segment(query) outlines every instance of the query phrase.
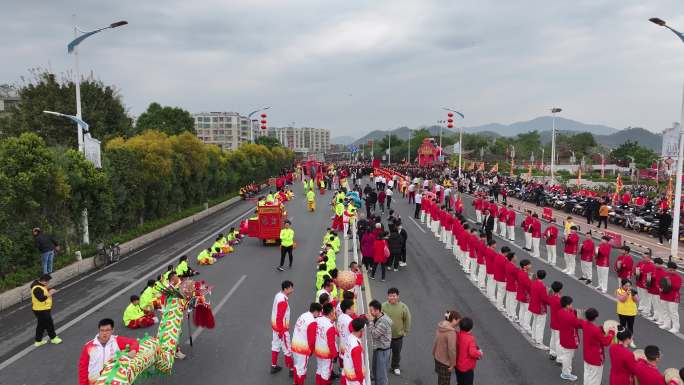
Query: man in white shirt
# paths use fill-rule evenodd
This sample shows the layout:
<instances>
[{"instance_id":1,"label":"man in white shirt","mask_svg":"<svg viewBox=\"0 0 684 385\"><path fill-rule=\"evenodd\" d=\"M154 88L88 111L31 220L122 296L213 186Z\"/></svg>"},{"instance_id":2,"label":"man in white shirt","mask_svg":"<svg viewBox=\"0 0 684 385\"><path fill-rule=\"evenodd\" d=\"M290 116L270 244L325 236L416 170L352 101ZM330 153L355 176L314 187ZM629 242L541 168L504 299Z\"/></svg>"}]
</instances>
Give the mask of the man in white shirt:
<instances>
[{"instance_id":1,"label":"man in white shirt","mask_svg":"<svg viewBox=\"0 0 684 385\"><path fill-rule=\"evenodd\" d=\"M425 223L425 219L423 216L422 218L419 216L421 211L422 194L420 189L415 195L415 207L414 218L417 219L421 219L421 222Z\"/></svg>"},{"instance_id":2,"label":"man in white shirt","mask_svg":"<svg viewBox=\"0 0 684 385\"><path fill-rule=\"evenodd\" d=\"M386 196L386 205L388 210L392 209L391 208L392 198L393 194L392 187L388 186L385 192Z\"/></svg>"}]
</instances>

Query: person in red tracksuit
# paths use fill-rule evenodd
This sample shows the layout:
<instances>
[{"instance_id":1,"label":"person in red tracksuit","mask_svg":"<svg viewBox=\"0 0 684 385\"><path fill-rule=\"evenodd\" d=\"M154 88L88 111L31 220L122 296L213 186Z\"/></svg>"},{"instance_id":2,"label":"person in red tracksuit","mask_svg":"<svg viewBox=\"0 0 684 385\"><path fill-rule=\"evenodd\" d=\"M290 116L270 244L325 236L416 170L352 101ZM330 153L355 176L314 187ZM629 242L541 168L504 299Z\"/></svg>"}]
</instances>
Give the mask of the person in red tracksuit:
<instances>
[{"instance_id":1,"label":"person in red tracksuit","mask_svg":"<svg viewBox=\"0 0 684 385\"><path fill-rule=\"evenodd\" d=\"M585 320L582 325L583 333L583 338L582 342L583 346L584 372L583 385L601 385L603 366L605 359L605 347L610 345L616 333L612 330L607 333L594 323L599 314L595 308L590 308L585 311Z\"/></svg>"},{"instance_id":2,"label":"person in red tracksuit","mask_svg":"<svg viewBox=\"0 0 684 385\"><path fill-rule=\"evenodd\" d=\"M510 251L510 247L505 246L501 248L501 252L495 254L494 259L494 278L496 285L496 293L495 293L497 309L503 312L505 311L504 305L504 301L506 293L506 267L508 263L506 256Z\"/></svg>"},{"instance_id":3,"label":"person in red tracksuit","mask_svg":"<svg viewBox=\"0 0 684 385\"><path fill-rule=\"evenodd\" d=\"M559 349L559 330L557 313L560 308L561 291L563 287L562 283L558 281L554 281L551 285L551 291L547 297L547 301L549 306L550 324L551 333L549 345L549 359L556 362Z\"/></svg>"},{"instance_id":4,"label":"person in red tracksuit","mask_svg":"<svg viewBox=\"0 0 684 385\"><path fill-rule=\"evenodd\" d=\"M508 214L508 211L505 206L502 206L499 212L497 217L498 221L498 232L499 234L502 238L506 238L506 234L507 228L506 222Z\"/></svg>"},{"instance_id":5,"label":"person in red tracksuit","mask_svg":"<svg viewBox=\"0 0 684 385\"><path fill-rule=\"evenodd\" d=\"M631 281L633 273L634 266L634 262L633 258L630 254L630 250L631 250L629 246L622 246L622 254L617 257L614 264L614 269L617 275L618 285L621 286L622 279L627 279Z\"/></svg>"},{"instance_id":6,"label":"person in red tracksuit","mask_svg":"<svg viewBox=\"0 0 684 385\"><path fill-rule=\"evenodd\" d=\"M294 327L292 339L292 351L294 367L293 380L294 378L294 385L304 385L306 376L309 357L314 353L315 347L317 328L316 320L320 315L323 306L315 302L311 304L308 312L302 314L297 320Z\"/></svg>"},{"instance_id":7,"label":"person in red tracksuit","mask_svg":"<svg viewBox=\"0 0 684 385\"><path fill-rule=\"evenodd\" d=\"M593 240L591 236L591 231L587 231L586 237L582 243L580 250L580 265L581 277L578 279L581 281L585 281L586 284L590 284L592 282L593 274L593 261L595 250L595 245Z\"/></svg>"},{"instance_id":8,"label":"person in red tracksuit","mask_svg":"<svg viewBox=\"0 0 684 385\"><path fill-rule=\"evenodd\" d=\"M679 332L680 324L679 310L680 295L680 291L682 284L682 278L677 270L678 266L675 262L671 261L667 263L667 270L663 276L669 283L669 289L662 288L660 296L660 301L663 317L663 324L661 328L675 334Z\"/></svg>"},{"instance_id":9,"label":"person in red tracksuit","mask_svg":"<svg viewBox=\"0 0 684 385\"><path fill-rule=\"evenodd\" d=\"M452 224L451 230L453 238L452 247L452 252L455 257L458 257L458 237L459 237L462 230L462 225L459 219L455 218Z\"/></svg>"},{"instance_id":10,"label":"person in red tracksuit","mask_svg":"<svg viewBox=\"0 0 684 385\"><path fill-rule=\"evenodd\" d=\"M565 268L563 272L571 276L575 274L576 255L578 251L579 237L577 233L577 226L571 226L570 232L567 236L565 240L564 251Z\"/></svg>"},{"instance_id":11,"label":"person in red tracksuit","mask_svg":"<svg viewBox=\"0 0 684 385\"><path fill-rule=\"evenodd\" d=\"M635 284L637 288L639 299L638 310L645 315L649 315L651 307L652 299L648 291L655 269L650 250L644 253L642 259L635 265L635 276L636 280Z\"/></svg>"},{"instance_id":12,"label":"person in red tracksuit","mask_svg":"<svg viewBox=\"0 0 684 385\"><path fill-rule=\"evenodd\" d=\"M492 239L487 243L488 247L485 252L485 265L487 278L486 283L486 294L489 299L493 302L495 301L496 287L496 282L494 279L495 262L496 250L496 241Z\"/></svg>"},{"instance_id":13,"label":"person in red tracksuit","mask_svg":"<svg viewBox=\"0 0 684 385\"><path fill-rule=\"evenodd\" d=\"M275 295L272 309L271 320L273 336L271 350L272 356L271 375L278 372L283 368L277 365L278 355L281 349L283 351L285 364L288 369L293 373L294 369L292 356L289 330L290 310L288 299L289 295L294 291L294 284L290 281L286 280L281 283L281 290Z\"/></svg>"},{"instance_id":14,"label":"person in red tracksuit","mask_svg":"<svg viewBox=\"0 0 684 385\"><path fill-rule=\"evenodd\" d=\"M532 247L532 256L536 258L540 258L540 253L541 229L541 222L538 217L537 212L532 215L531 227Z\"/></svg>"},{"instance_id":15,"label":"person in red tracksuit","mask_svg":"<svg viewBox=\"0 0 684 385\"><path fill-rule=\"evenodd\" d=\"M506 254L507 261L505 269L506 277L506 297L505 302L506 316L511 320L517 320L516 310L517 306L516 293L517 295L517 270L515 254L513 251Z\"/></svg>"},{"instance_id":16,"label":"person in red tracksuit","mask_svg":"<svg viewBox=\"0 0 684 385\"><path fill-rule=\"evenodd\" d=\"M598 278L598 284L596 288L604 293L607 293L608 277L609 273L610 257L612 250L609 237L604 236L601 241L598 247L598 251L596 257L597 274Z\"/></svg>"},{"instance_id":17,"label":"person in red tracksuit","mask_svg":"<svg viewBox=\"0 0 684 385\"><path fill-rule=\"evenodd\" d=\"M544 234L545 241L547 253L547 262L553 266L557 265L556 264L557 254L557 245L558 230L555 225L555 218L552 218L550 224L545 231Z\"/></svg>"},{"instance_id":18,"label":"person in red tracksuit","mask_svg":"<svg viewBox=\"0 0 684 385\"><path fill-rule=\"evenodd\" d=\"M634 375L637 362L632 351L628 348L632 341L632 332L625 328L623 328L618 330L617 337L617 343L610 345L609 350L610 362L611 360L609 383L611 385L633 385L633 375Z\"/></svg>"},{"instance_id":19,"label":"person in red tracksuit","mask_svg":"<svg viewBox=\"0 0 684 385\"><path fill-rule=\"evenodd\" d=\"M525 244L522 250L528 251L532 251L532 240L531 233L529 230L532 220L532 215L530 210L527 210L525 218L521 223L522 228L524 233Z\"/></svg>"},{"instance_id":20,"label":"person in red tracksuit","mask_svg":"<svg viewBox=\"0 0 684 385\"><path fill-rule=\"evenodd\" d=\"M562 367L561 378L565 380L573 381L577 380L577 376L572 374L572 362L575 352L579 345L579 340L578 329L583 328L583 321L578 319L576 312L572 305L573 299L568 296L562 296L560 302L560 309L556 313L558 323L560 344L557 359L561 363Z\"/></svg>"},{"instance_id":21,"label":"person in red tracksuit","mask_svg":"<svg viewBox=\"0 0 684 385\"><path fill-rule=\"evenodd\" d=\"M660 351L658 347L653 345L649 345L644 348L646 359L642 359L638 360L634 370L636 379L638 380L639 385L665 385L665 378L658 369L657 364L660 359Z\"/></svg>"},{"instance_id":22,"label":"person in red tracksuit","mask_svg":"<svg viewBox=\"0 0 684 385\"><path fill-rule=\"evenodd\" d=\"M485 267L486 259L486 251L487 247L486 245L487 241L487 237L485 232L480 232L480 234L477 249L477 258L476 260L478 269L477 274L477 282L478 286L481 290L485 290L486 274L486 265Z\"/></svg>"},{"instance_id":23,"label":"person in red tracksuit","mask_svg":"<svg viewBox=\"0 0 684 385\"><path fill-rule=\"evenodd\" d=\"M516 219L516 214L514 210L512 205L508 206L506 221L507 229L508 236L507 236L510 241L515 241L515 228L514 230Z\"/></svg>"},{"instance_id":24,"label":"person in red tracksuit","mask_svg":"<svg viewBox=\"0 0 684 385\"><path fill-rule=\"evenodd\" d=\"M536 279L531 280L528 310L532 317L532 340L536 343L536 347L543 350L547 350L549 347L543 344L544 329L545 327L547 314L548 296L547 289L543 282L546 276L546 271L541 269L536 272Z\"/></svg>"},{"instance_id":25,"label":"person in red tracksuit","mask_svg":"<svg viewBox=\"0 0 684 385\"><path fill-rule=\"evenodd\" d=\"M528 310L529 302L529 292L531 281L529 274L529 270L531 269L531 261L524 259L519 262L520 268L517 273L517 288L516 299L520 305L518 316L518 321L525 332L531 334L531 328L530 321L531 315Z\"/></svg>"},{"instance_id":26,"label":"person in red tracksuit","mask_svg":"<svg viewBox=\"0 0 684 385\"><path fill-rule=\"evenodd\" d=\"M477 278L477 260L479 251L479 239L477 235L477 230L474 228L472 228L468 239L469 259L470 277L473 282L475 282Z\"/></svg>"},{"instance_id":27,"label":"person in red tracksuit","mask_svg":"<svg viewBox=\"0 0 684 385\"><path fill-rule=\"evenodd\" d=\"M656 257L654 260L654 271L652 279L651 284L648 289L648 292L651 296L653 307L653 316L647 316L647 318L659 324L663 316L663 311L662 304L660 299L661 289L660 283L661 279L665 276L665 271L663 266L664 262L662 258Z\"/></svg>"}]
</instances>

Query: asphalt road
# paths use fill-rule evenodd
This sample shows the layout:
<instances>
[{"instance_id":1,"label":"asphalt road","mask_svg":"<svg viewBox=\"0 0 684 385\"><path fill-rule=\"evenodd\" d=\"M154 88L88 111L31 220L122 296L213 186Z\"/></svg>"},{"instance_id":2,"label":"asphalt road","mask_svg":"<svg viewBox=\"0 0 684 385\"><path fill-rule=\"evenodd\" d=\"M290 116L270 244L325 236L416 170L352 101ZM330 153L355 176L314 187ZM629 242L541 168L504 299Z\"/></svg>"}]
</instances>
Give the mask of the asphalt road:
<instances>
[{"instance_id":1,"label":"asphalt road","mask_svg":"<svg viewBox=\"0 0 684 385\"><path fill-rule=\"evenodd\" d=\"M262 246L256 239L246 239L229 255L215 265L199 267L202 277L215 287L211 298L217 322L216 329L203 331L195 338L193 348L187 345L187 326L183 338L183 349L188 355L187 360L177 362L171 376L144 380L150 384L290 384L286 373L269 374L271 332L269 322L272 300L283 279L293 280L296 292L290 298L292 324L314 298L315 261L323 232L330 222L330 212L326 205L331 193L318 198L318 212L307 213L300 185L295 185L296 199L287 206L296 234L295 264L292 270L276 272L279 255L278 248ZM387 282L372 280L366 289L370 297L384 300L387 288L394 286L401 290L401 298L410 308L413 318L412 332L404 341L401 376L390 375L390 384L427 384L436 382L431 351L435 327L446 309L454 308L475 320L474 334L485 355L476 370L476 384L561 384L560 369L548 360L546 352L536 349L467 279L450 252L422 225L411 221L413 207L396 194L393 207L399 211L409 234L407 267L398 272L388 272ZM129 296L140 292L150 271L165 266L167 261L185 252L194 258L200 249L210 243L218 229L241 217L251 206L247 203L242 203L174 234L109 269L92 275L61 290L55 301L57 327L69 325L60 335L65 342L57 346L47 345L35 350L25 351L31 342L35 322L29 308L17 307L0 314L0 384L67 384L76 382L76 364L82 345L96 334L96 323L102 317L112 317L119 323ZM565 285L564 293L574 296L579 307L595 306L601 313L600 319L615 318L615 303L594 290L535 259L532 267L545 269L550 273L545 281L562 280ZM681 365L682 340L639 318L636 323L637 344L643 347L647 342L659 345L664 353L661 368ZM133 332L118 325L116 331L122 335L141 336L146 332L155 333L155 328ZM582 376L581 353L575 357L575 374ZM469 198L465 198L466 215L474 217ZM314 365L310 365L307 383L313 384ZM345 256L338 256L338 267L343 268ZM615 279L610 279L610 291L615 288ZM607 385L607 367L603 381ZM26 353L11 363L7 361ZM519 257L526 253L516 250ZM522 239L522 232L515 237Z\"/></svg>"}]
</instances>

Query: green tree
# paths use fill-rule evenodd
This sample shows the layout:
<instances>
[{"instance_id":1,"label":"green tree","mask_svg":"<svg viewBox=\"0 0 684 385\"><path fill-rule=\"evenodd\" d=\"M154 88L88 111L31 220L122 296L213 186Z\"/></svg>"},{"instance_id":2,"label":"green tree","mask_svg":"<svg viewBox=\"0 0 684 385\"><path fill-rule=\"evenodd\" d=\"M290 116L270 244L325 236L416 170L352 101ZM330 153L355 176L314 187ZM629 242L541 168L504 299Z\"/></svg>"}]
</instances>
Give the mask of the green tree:
<instances>
[{"instance_id":1,"label":"green tree","mask_svg":"<svg viewBox=\"0 0 684 385\"><path fill-rule=\"evenodd\" d=\"M177 107L162 106L158 103L154 102L149 105L146 111L141 114L138 118L134 129L136 133L141 133L147 130L158 130L169 135L176 135L185 132L189 132L194 133L194 120L191 114L187 111Z\"/></svg>"},{"instance_id":2,"label":"green tree","mask_svg":"<svg viewBox=\"0 0 684 385\"><path fill-rule=\"evenodd\" d=\"M256 144L263 145L269 148L269 149L273 149L275 147L282 146L280 142L277 138L269 136L259 136L255 141Z\"/></svg>"},{"instance_id":3,"label":"green tree","mask_svg":"<svg viewBox=\"0 0 684 385\"><path fill-rule=\"evenodd\" d=\"M658 159L658 154L647 148L639 145L637 142L628 141L611 151L610 156L613 160L627 162L631 162L630 156L634 157L637 168L643 168L650 167L652 163Z\"/></svg>"},{"instance_id":4,"label":"green tree","mask_svg":"<svg viewBox=\"0 0 684 385\"><path fill-rule=\"evenodd\" d=\"M29 81L17 91L21 101L0 123L0 135L5 137L16 136L24 132L34 132L44 139L48 146L60 145L73 148L77 145L76 127L72 122L65 118L44 114L44 109L76 116L75 93L75 83L68 79L57 79L55 75L41 70L34 70L33 79ZM83 120L89 124L91 135L104 142L114 137L126 135L130 132L132 121L126 112L117 90L113 87L92 78L86 78L81 81L82 112Z\"/></svg>"}]
</instances>

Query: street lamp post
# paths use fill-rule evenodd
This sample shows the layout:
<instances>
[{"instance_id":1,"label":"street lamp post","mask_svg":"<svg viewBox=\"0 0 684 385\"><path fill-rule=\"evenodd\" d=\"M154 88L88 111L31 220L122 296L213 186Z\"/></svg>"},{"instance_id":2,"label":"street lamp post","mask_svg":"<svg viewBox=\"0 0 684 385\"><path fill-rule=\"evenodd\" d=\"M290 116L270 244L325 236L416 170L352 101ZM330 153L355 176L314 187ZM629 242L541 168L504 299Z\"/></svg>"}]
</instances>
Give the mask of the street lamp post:
<instances>
[{"instance_id":1,"label":"street lamp post","mask_svg":"<svg viewBox=\"0 0 684 385\"><path fill-rule=\"evenodd\" d=\"M556 113L562 112L562 108L555 107L551 109L552 115L552 132L551 155L551 167L550 171L551 177L551 183L555 182L554 181L556 157L555 140L555 133Z\"/></svg>"},{"instance_id":2,"label":"street lamp post","mask_svg":"<svg viewBox=\"0 0 684 385\"><path fill-rule=\"evenodd\" d=\"M79 44L89 37L104 30L116 28L122 26L127 25L128 21L119 21L110 24L110 25L90 31L84 31L75 26L74 27L74 39L67 44L68 53L73 53L75 60L75 68L76 110L76 118L83 123L82 116L81 98L80 87L80 74L78 54L78 48ZM82 212L82 216L83 236L82 240L84 244L89 244L88 212L85 207ZM83 129L82 125L77 123L78 147L80 152L85 153L83 133Z\"/></svg>"},{"instance_id":3,"label":"street lamp post","mask_svg":"<svg viewBox=\"0 0 684 385\"><path fill-rule=\"evenodd\" d=\"M459 154L458 175L460 179L462 172L462 159L463 145L462 141L463 131L463 125L459 125ZM458 115L463 119L464 119L464 115L458 111L454 109L443 107L444 110L451 112ZM441 142L440 145L441 147Z\"/></svg>"},{"instance_id":4,"label":"street lamp post","mask_svg":"<svg viewBox=\"0 0 684 385\"><path fill-rule=\"evenodd\" d=\"M671 244L671 254L672 258L678 258L679 225L681 212L680 208L681 204L682 174L682 170L684 151L684 140L682 140L682 129L684 125L684 89L683 91L682 102L680 120L678 140L679 140L678 157L676 175L676 179L675 200L673 210L673 222ZM651 18L650 21L660 26L666 27L678 36L683 43L684 41L684 34L667 25L666 22L658 18Z\"/></svg>"},{"instance_id":5,"label":"street lamp post","mask_svg":"<svg viewBox=\"0 0 684 385\"><path fill-rule=\"evenodd\" d=\"M407 163L410 164L411 162L410 152L411 146L411 137L412 131L413 130L409 129L408 143L407 152Z\"/></svg>"},{"instance_id":6,"label":"street lamp post","mask_svg":"<svg viewBox=\"0 0 684 385\"><path fill-rule=\"evenodd\" d=\"M271 108L271 106L266 106L251 112L248 115L248 121L252 122L252 119L251 119L254 114L267 110ZM254 143L254 126L250 127L250 142L253 143Z\"/></svg>"}]
</instances>

